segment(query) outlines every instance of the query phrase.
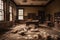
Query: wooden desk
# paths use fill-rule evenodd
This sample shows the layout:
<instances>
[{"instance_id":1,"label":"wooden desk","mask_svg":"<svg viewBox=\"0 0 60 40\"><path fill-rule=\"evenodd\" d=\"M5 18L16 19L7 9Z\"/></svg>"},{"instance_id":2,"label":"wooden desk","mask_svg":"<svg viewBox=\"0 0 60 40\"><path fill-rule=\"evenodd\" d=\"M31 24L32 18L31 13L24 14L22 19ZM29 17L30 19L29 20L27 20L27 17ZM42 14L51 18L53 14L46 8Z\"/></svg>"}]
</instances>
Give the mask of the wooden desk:
<instances>
[{"instance_id":1,"label":"wooden desk","mask_svg":"<svg viewBox=\"0 0 60 40\"><path fill-rule=\"evenodd\" d=\"M34 24L38 26L39 22L38 20L33 20L31 21L26 21L26 25L28 26L30 24Z\"/></svg>"}]
</instances>

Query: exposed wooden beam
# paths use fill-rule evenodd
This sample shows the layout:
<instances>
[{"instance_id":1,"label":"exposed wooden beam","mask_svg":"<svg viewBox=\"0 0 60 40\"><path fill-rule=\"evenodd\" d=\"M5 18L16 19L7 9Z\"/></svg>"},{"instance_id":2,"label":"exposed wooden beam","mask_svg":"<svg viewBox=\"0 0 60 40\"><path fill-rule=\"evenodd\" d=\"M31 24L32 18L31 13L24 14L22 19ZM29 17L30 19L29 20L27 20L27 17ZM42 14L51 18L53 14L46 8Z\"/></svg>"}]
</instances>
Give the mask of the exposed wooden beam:
<instances>
[{"instance_id":1,"label":"exposed wooden beam","mask_svg":"<svg viewBox=\"0 0 60 40\"><path fill-rule=\"evenodd\" d=\"M15 5L17 4L13 1L15 0L11 0Z\"/></svg>"},{"instance_id":2,"label":"exposed wooden beam","mask_svg":"<svg viewBox=\"0 0 60 40\"><path fill-rule=\"evenodd\" d=\"M46 7L47 6L55 0L51 0L44 6Z\"/></svg>"},{"instance_id":3,"label":"exposed wooden beam","mask_svg":"<svg viewBox=\"0 0 60 40\"><path fill-rule=\"evenodd\" d=\"M17 5L17 7L45 7L42 5Z\"/></svg>"}]
</instances>

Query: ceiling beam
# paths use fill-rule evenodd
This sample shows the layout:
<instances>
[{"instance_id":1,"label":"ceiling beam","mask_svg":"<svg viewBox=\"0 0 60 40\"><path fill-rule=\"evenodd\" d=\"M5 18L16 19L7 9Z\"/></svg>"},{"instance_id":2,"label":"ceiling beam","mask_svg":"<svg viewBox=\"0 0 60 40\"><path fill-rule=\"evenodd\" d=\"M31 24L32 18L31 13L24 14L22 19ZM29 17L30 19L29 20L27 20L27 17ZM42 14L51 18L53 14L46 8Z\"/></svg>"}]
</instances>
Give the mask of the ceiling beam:
<instances>
[{"instance_id":1,"label":"ceiling beam","mask_svg":"<svg viewBox=\"0 0 60 40\"><path fill-rule=\"evenodd\" d=\"M55 0L51 0L44 6L46 7L47 6Z\"/></svg>"},{"instance_id":2,"label":"ceiling beam","mask_svg":"<svg viewBox=\"0 0 60 40\"><path fill-rule=\"evenodd\" d=\"M17 7L45 7L42 5L17 5Z\"/></svg>"},{"instance_id":3,"label":"ceiling beam","mask_svg":"<svg viewBox=\"0 0 60 40\"><path fill-rule=\"evenodd\" d=\"M11 0L16 6L17 4L13 1L15 0Z\"/></svg>"}]
</instances>

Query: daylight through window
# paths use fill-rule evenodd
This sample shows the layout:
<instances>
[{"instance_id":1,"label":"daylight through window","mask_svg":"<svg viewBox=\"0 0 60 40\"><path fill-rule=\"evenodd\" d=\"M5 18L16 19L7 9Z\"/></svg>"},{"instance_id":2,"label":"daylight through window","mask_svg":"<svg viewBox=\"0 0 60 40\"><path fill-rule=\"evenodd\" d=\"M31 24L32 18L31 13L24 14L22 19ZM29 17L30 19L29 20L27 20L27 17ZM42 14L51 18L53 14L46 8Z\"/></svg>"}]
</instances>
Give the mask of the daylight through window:
<instances>
[{"instance_id":1,"label":"daylight through window","mask_svg":"<svg viewBox=\"0 0 60 40\"><path fill-rule=\"evenodd\" d=\"M0 21L3 21L4 19L4 15L3 6L3 2L4 1L0 0Z\"/></svg>"},{"instance_id":2,"label":"daylight through window","mask_svg":"<svg viewBox=\"0 0 60 40\"><path fill-rule=\"evenodd\" d=\"M19 9L18 11L19 13L18 14L18 18L19 20L23 20L23 9Z\"/></svg>"}]
</instances>

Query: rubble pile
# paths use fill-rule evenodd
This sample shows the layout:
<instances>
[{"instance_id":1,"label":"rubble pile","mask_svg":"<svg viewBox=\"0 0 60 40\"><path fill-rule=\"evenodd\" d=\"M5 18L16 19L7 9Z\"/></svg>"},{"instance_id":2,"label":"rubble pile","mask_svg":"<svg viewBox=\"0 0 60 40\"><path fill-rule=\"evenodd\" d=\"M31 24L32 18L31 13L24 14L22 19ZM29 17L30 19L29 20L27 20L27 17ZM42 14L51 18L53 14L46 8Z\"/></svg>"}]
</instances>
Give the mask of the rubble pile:
<instances>
[{"instance_id":1,"label":"rubble pile","mask_svg":"<svg viewBox=\"0 0 60 40\"><path fill-rule=\"evenodd\" d=\"M3 35L6 35L4 36L6 40L8 39L9 40L44 40L42 39L46 40L48 35L49 36L50 36L55 39L57 38L59 34L57 34L59 33L52 30L45 28L35 28L35 25L33 25L25 26L25 27L21 25L19 28L19 26L14 28L10 31ZM23 28L20 28L21 27Z\"/></svg>"}]
</instances>

